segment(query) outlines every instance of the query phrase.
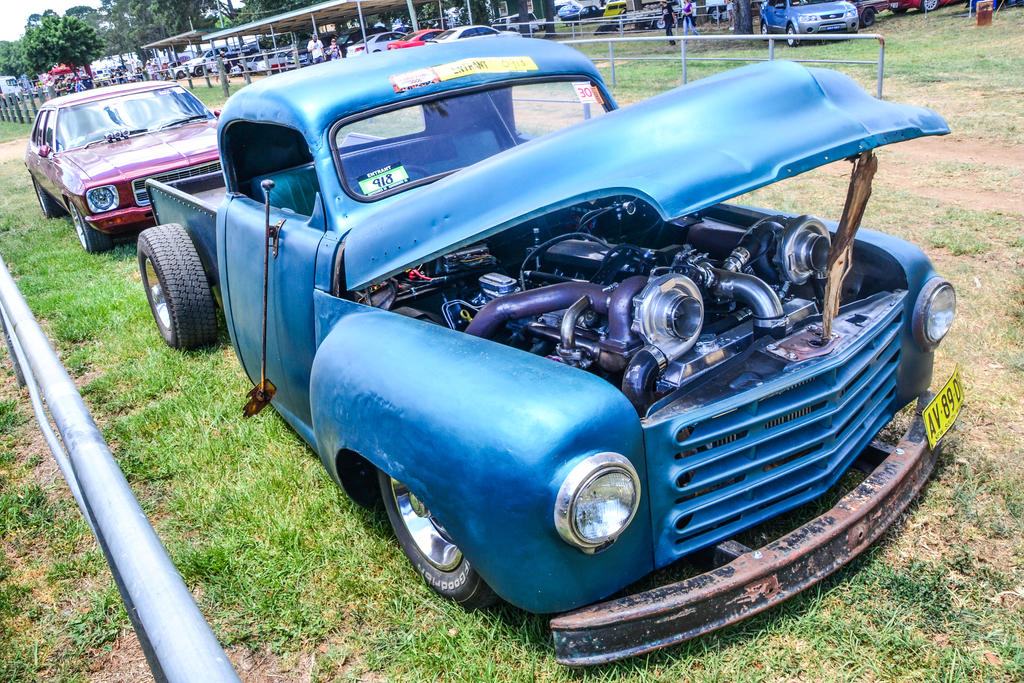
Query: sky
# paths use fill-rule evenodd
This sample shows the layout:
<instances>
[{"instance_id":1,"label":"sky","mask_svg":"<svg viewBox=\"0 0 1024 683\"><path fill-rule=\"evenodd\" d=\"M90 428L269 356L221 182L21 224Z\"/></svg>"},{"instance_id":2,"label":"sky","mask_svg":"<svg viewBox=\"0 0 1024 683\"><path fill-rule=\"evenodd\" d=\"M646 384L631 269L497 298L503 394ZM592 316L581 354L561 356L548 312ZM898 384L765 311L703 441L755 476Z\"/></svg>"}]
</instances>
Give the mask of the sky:
<instances>
[{"instance_id":1,"label":"sky","mask_svg":"<svg viewBox=\"0 0 1024 683\"><path fill-rule=\"evenodd\" d=\"M19 39L24 33L24 28L28 18L32 14L41 14L48 9L52 9L62 16L67 9L74 6L83 5L98 7L101 0L0 0L2 21L0 21L0 40L11 41Z\"/></svg>"}]
</instances>

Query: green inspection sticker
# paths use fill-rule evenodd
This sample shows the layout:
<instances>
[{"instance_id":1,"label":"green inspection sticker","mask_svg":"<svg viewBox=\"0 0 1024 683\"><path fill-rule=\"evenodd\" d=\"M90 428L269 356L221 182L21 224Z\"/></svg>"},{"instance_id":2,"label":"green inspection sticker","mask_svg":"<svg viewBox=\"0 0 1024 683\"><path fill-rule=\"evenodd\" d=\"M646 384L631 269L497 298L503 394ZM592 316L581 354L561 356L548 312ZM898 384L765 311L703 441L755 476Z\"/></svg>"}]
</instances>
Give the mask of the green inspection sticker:
<instances>
[{"instance_id":1,"label":"green inspection sticker","mask_svg":"<svg viewBox=\"0 0 1024 683\"><path fill-rule=\"evenodd\" d=\"M401 164L391 164L358 178L359 190L366 196L371 196L388 190L409 181L409 175Z\"/></svg>"}]
</instances>

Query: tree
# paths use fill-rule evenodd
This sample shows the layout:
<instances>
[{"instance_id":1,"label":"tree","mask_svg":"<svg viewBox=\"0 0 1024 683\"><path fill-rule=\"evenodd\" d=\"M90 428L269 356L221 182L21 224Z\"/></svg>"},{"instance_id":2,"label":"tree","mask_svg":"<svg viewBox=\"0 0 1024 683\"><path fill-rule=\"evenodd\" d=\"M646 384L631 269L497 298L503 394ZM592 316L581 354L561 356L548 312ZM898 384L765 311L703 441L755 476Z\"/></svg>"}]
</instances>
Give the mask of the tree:
<instances>
[{"instance_id":1,"label":"tree","mask_svg":"<svg viewBox=\"0 0 1024 683\"><path fill-rule=\"evenodd\" d=\"M27 67L34 73L43 73L57 63L79 66L87 66L94 60L101 56L103 45L94 29L77 17L69 16L60 17L46 16L41 19L39 26L27 30L21 41Z\"/></svg>"},{"instance_id":2,"label":"tree","mask_svg":"<svg viewBox=\"0 0 1024 683\"><path fill-rule=\"evenodd\" d=\"M556 13L554 0L544 0L543 4L545 21L543 28L548 37L554 37L555 31L555 23Z\"/></svg>"},{"instance_id":3,"label":"tree","mask_svg":"<svg viewBox=\"0 0 1024 683\"><path fill-rule=\"evenodd\" d=\"M0 41L0 74L5 75L19 75L27 73L27 67L24 60L21 41Z\"/></svg>"},{"instance_id":4,"label":"tree","mask_svg":"<svg viewBox=\"0 0 1024 683\"><path fill-rule=\"evenodd\" d=\"M100 29L101 16L96 8L85 5L80 5L69 8L65 13L65 16L71 16L80 19L97 31Z\"/></svg>"},{"instance_id":5,"label":"tree","mask_svg":"<svg viewBox=\"0 0 1024 683\"><path fill-rule=\"evenodd\" d=\"M736 24L735 31L736 34L753 34L751 0L735 0L735 9L736 15L735 20Z\"/></svg>"},{"instance_id":6,"label":"tree","mask_svg":"<svg viewBox=\"0 0 1024 683\"><path fill-rule=\"evenodd\" d=\"M59 16L53 9L47 9L42 14L36 13L29 15L26 24L26 31L31 28L35 28L40 25L44 17L57 17Z\"/></svg>"}]
</instances>

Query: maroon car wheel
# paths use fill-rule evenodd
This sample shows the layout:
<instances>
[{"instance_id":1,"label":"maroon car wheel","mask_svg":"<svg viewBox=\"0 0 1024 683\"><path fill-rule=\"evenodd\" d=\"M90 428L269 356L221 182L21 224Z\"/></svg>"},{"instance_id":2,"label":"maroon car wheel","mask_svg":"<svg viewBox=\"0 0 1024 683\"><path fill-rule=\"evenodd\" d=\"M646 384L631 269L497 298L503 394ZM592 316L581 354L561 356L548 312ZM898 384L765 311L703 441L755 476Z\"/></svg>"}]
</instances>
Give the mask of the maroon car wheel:
<instances>
[{"instance_id":1,"label":"maroon car wheel","mask_svg":"<svg viewBox=\"0 0 1024 683\"><path fill-rule=\"evenodd\" d=\"M65 216L67 212L61 203L55 199L44 190L43 190L33 176L32 180L34 189L43 214L46 218L50 219Z\"/></svg>"},{"instance_id":2,"label":"maroon car wheel","mask_svg":"<svg viewBox=\"0 0 1024 683\"><path fill-rule=\"evenodd\" d=\"M70 208L73 222L80 242L84 249L89 253L98 253L110 250L113 246L113 239L108 235L93 228L86 220L74 203L70 203Z\"/></svg>"}]
</instances>

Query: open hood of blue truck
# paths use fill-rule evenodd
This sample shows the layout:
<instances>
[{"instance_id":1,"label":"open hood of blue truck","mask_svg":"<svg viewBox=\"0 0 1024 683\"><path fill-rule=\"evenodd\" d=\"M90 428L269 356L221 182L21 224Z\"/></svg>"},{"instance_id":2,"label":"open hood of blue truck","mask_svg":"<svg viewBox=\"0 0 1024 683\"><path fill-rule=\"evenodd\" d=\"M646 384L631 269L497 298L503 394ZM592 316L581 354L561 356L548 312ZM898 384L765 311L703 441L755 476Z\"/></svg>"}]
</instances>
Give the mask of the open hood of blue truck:
<instances>
[{"instance_id":1,"label":"open hood of blue truck","mask_svg":"<svg viewBox=\"0 0 1024 683\"><path fill-rule=\"evenodd\" d=\"M690 214L768 184L881 145L950 131L944 120L932 110L874 99L849 77L832 70L810 69L789 61L772 61L744 67L710 77L503 152L422 188L409 191L362 219L345 237L346 282L354 290L540 215L587 200L622 194L633 195L649 202L666 220Z\"/></svg>"}]
</instances>

